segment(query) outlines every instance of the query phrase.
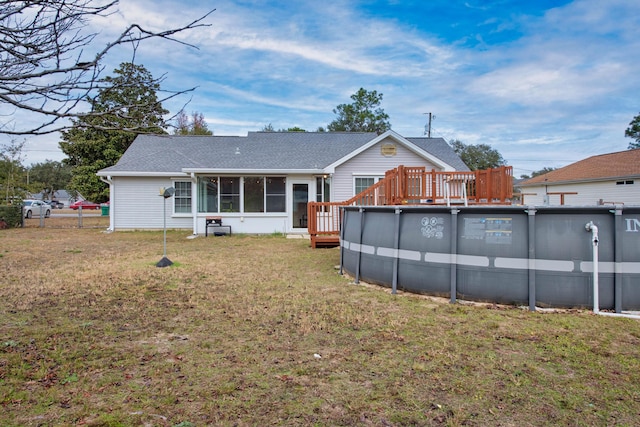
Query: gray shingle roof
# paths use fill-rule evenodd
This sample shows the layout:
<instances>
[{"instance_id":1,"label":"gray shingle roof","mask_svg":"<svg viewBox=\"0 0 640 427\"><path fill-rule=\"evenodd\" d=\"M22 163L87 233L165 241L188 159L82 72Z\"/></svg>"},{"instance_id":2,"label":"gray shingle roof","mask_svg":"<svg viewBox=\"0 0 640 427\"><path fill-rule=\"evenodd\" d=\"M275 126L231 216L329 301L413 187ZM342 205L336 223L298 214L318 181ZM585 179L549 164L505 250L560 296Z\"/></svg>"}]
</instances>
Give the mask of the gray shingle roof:
<instances>
[{"instance_id":1,"label":"gray shingle roof","mask_svg":"<svg viewBox=\"0 0 640 427\"><path fill-rule=\"evenodd\" d=\"M442 138L411 137L407 137L406 139L425 151L440 159L453 167L458 171L467 171L471 170L467 166L454 151L452 147Z\"/></svg>"},{"instance_id":2,"label":"gray shingle roof","mask_svg":"<svg viewBox=\"0 0 640 427\"><path fill-rule=\"evenodd\" d=\"M343 158L379 136L373 133L310 132L249 132L246 137L234 136L186 136L164 135L142 135L138 136L116 165L100 170L101 175L117 172L148 173L180 173L183 169L256 170L315 170L322 169ZM406 138L412 143L459 170L469 170L442 138Z\"/></svg>"}]
</instances>

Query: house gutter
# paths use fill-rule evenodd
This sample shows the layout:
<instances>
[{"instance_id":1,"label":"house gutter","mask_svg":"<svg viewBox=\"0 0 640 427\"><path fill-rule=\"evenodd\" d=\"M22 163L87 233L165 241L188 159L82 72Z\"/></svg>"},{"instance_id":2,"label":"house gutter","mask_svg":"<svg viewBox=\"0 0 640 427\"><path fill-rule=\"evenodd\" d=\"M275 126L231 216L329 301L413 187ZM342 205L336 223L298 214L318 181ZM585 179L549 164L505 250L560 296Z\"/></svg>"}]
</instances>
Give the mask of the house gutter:
<instances>
[{"instance_id":1,"label":"house gutter","mask_svg":"<svg viewBox=\"0 0 640 427\"><path fill-rule=\"evenodd\" d=\"M179 171L171 172L146 172L124 171L113 171L111 172L99 172L96 174L100 177L138 177L155 177L153 178L162 177L183 177L188 175L183 172Z\"/></svg>"},{"instance_id":2,"label":"house gutter","mask_svg":"<svg viewBox=\"0 0 640 427\"><path fill-rule=\"evenodd\" d=\"M325 169L321 168L307 169L230 169L208 168L185 168L181 171L188 174L208 174L231 175L239 176L240 175L249 175L253 176L260 175L293 175L297 174L310 175L314 175L327 173Z\"/></svg>"},{"instance_id":3,"label":"house gutter","mask_svg":"<svg viewBox=\"0 0 640 427\"><path fill-rule=\"evenodd\" d=\"M109 226L107 229L107 231L111 232L115 230L115 224L113 208L114 204L115 187L113 184L112 177L109 175L105 177L103 176L99 176L100 180L105 183L109 185L110 198L109 205L110 212L109 213Z\"/></svg>"}]
</instances>

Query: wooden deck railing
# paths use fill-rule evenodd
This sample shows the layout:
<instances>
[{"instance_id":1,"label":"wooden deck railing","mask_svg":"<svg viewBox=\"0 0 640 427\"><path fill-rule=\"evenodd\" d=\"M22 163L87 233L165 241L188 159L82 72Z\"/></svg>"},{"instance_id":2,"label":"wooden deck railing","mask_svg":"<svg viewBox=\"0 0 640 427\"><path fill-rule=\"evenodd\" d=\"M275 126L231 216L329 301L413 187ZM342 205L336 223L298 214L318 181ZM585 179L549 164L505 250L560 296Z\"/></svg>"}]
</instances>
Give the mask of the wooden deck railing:
<instances>
[{"instance_id":1,"label":"wooden deck railing","mask_svg":"<svg viewBox=\"0 0 640 427\"><path fill-rule=\"evenodd\" d=\"M512 178L512 166L478 171L462 172L451 172L427 171L425 167L410 167L400 166L385 173L385 178L348 200L341 202L309 202L308 207L308 230L311 237L312 248L322 244L338 245L341 220L340 206L360 205L365 206L400 205L501 204L509 204L513 193Z\"/></svg>"}]
</instances>

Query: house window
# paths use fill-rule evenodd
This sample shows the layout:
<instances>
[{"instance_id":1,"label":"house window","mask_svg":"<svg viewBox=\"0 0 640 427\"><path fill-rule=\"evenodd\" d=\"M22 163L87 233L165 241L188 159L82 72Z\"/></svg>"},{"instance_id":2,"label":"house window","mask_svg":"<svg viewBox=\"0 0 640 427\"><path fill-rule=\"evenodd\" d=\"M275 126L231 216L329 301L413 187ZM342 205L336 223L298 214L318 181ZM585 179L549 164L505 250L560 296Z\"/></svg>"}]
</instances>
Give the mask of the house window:
<instances>
[{"instance_id":1,"label":"house window","mask_svg":"<svg viewBox=\"0 0 640 427\"><path fill-rule=\"evenodd\" d=\"M379 179L380 178L374 177L355 177L355 180L354 195L356 195L360 193L376 183Z\"/></svg>"},{"instance_id":2,"label":"house window","mask_svg":"<svg viewBox=\"0 0 640 427\"><path fill-rule=\"evenodd\" d=\"M286 212L286 179L283 177L265 177L266 193L266 212Z\"/></svg>"},{"instance_id":3,"label":"house window","mask_svg":"<svg viewBox=\"0 0 640 427\"><path fill-rule=\"evenodd\" d=\"M286 177L226 177L204 176L198 178L198 212L205 213L232 212L245 212L249 213L268 212L286 212ZM243 209L241 210L240 201L243 200ZM239 191L242 186L242 192Z\"/></svg>"},{"instance_id":4,"label":"house window","mask_svg":"<svg viewBox=\"0 0 640 427\"><path fill-rule=\"evenodd\" d=\"M218 191L219 177L208 177L200 177L198 180L198 212L202 212L206 213L209 212L218 213Z\"/></svg>"},{"instance_id":5,"label":"house window","mask_svg":"<svg viewBox=\"0 0 640 427\"><path fill-rule=\"evenodd\" d=\"M316 202L331 202L330 196L331 190L331 177L322 176L316 178Z\"/></svg>"},{"instance_id":6,"label":"house window","mask_svg":"<svg viewBox=\"0 0 640 427\"><path fill-rule=\"evenodd\" d=\"M624 181L618 181L617 180L616 185L630 185L634 184L634 180L626 180Z\"/></svg>"},{"instance_id":7,"label":"house window","mask_svg":"<svg viewBox=\"0 0 640 427\"><path fill-rule=\"evenodd\" d=\"M191 202L192 198L191 191L191 182L187 181L175 181L174 184L175 191L174 198L174 213L191 213Z\"/></svg>"},{"instance_id":8,"label":"house window","mask_svg":"<svg viewBox=\"0 0 640 427\"><path fill-rule=\"evenodd\" d=\"M220 192L220 212L240 212L240 177L222 177L220 180L221 185Z\"/></svg>"}]
</instances>

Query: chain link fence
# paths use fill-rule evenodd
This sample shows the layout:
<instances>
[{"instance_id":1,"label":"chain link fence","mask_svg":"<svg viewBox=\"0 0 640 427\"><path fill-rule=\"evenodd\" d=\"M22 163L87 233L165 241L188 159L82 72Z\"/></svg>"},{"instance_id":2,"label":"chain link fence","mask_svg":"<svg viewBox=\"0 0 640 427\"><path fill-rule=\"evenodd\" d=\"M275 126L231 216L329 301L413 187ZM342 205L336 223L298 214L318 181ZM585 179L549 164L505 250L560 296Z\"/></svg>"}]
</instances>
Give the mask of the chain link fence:
<instances>
[{"instance_id":1,"label":"chain link fence","mask_svg":"<svg viewBox=\"0 0 640 427\"><path fill-rule=\"evenodd\" d=\"M54 228L63 229L67 228L71 229L76 228L103 228L105 229L109 227L109 216L108 211L79 209L75 210L66 208L64 209L51 209L48 217L44 211L40 214L31 216L31 218L26 218L23 213L21 227L23 228Z\"/></svg>"}]
</instances>

